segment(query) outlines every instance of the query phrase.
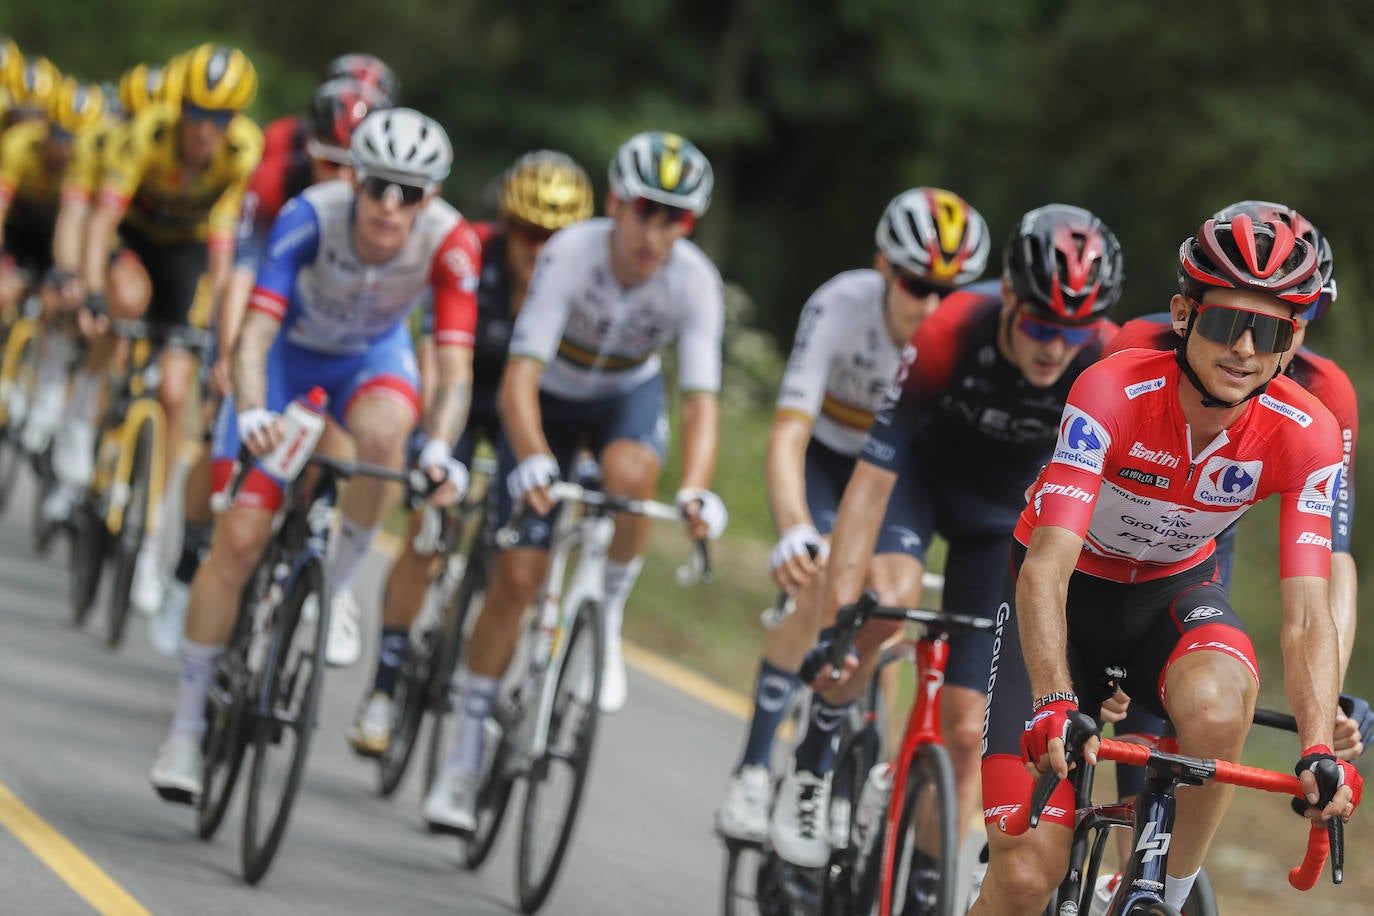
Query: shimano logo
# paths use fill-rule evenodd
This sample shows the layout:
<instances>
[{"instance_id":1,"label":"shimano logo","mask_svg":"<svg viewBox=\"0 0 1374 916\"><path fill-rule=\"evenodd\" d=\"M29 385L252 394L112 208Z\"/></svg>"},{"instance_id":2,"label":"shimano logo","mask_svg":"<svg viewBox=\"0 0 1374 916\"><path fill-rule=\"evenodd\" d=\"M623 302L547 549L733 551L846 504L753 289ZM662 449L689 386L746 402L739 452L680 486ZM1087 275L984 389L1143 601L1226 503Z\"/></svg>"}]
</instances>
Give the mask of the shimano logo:
<instances>
[{"instance_id":1,"label":"shimano logo","mask_svg":"<svg viewBox=\"0 0 1374 916\"><path fill-rule=\"evenodd\" d=\"M1180 465L1181 457L1165 450L1153 450L1146 447L1141 442L1136 441L1128 453L1129 457L1139 458L1148 462L1161 465L1168 468L1177 469Z\"/></svg>"},{"instance_id":2,"label":"shimano logo","mask_svg":"<svg viewBox=\"0 0 1374 916\"><path fill-rule=\"evenodd\" d=\"M1224 615L1223 611L1217 608L1209 606L1199 606L1185 616L1183 622L1187 623L1219 617Z\"/></svg>"},{"instance_id":3,"label":"shimano logo","mask_svg":"<svg viewBox=\"0 0 1374 916\"><path fill-rule=\"evenodd\" d=\"M1163 388L1166 382L1164 377L1157 378L1131 385L1124 388L1124 392L1128 399L1133 400L1140 395Z\"/></svg>"},{"instance_id":4,"label":"shimano logo","mask_svg":"<svg viewBox=\"0 0 1374 916\"><path fill-rule=\"evenodd\" d=\"M1303 531L1297 538L1295 542L1298 545L1311 545L1330 549L1332 546L1332 539L1313 532Z\"/></svg>"},{"instance_id":5,"label":"shimano logo","mask_svg":"<svg viewBox=\"0 0 1374 916\"><path fill-rule=\"evenodd\" d=\"M1267 394L1259 395L1258 402L1262 405L1297 423L1303 428L1307 428L1313 422L1312 417L1293 406L1278 400Z\"/></svg>"},{"instance_id":6,"label":"shimano logo","mask_svg":"<svg viewBox=\"0 0 1374 916\"><path fill-rule=\"evenodd\" d=\"M1075 485L1069 485L1050 483L1045 483L1037 493L1037 498L1050 495L1058 495L1077 500L1086 504L1091 504L1094 500L1096 494Z\"/></svg>"}]
</instances>

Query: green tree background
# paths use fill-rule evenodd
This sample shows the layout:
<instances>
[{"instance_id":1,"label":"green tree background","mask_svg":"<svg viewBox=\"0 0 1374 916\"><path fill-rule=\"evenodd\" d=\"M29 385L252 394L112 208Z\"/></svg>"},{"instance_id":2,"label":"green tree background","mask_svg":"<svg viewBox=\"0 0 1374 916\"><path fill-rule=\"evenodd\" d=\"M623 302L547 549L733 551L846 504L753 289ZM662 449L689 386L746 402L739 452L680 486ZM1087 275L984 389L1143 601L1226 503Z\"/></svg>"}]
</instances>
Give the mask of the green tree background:
<instances>
[{"instance_id":1,"label":"green tree background","mask_svg":"<svg viewBox=\"0 0 1374 916\"><path fill-rule=\"evenodd\" d=\"M984 213L998 238L1025 209L1055 200L1087 206L1105 219L1123 241L1129 278L1117 319L1162 308L1173 290L1177 245L1209 212L1234 199L1265 198L1291 202L1321 226L1333 243L1342 296L1330 316L1308 335L1312 347L1341 361L1363 396L1374 376L1365 354L1374 329L1361 304L1369 298L1371 237L1367 195L1373 139L1374 19L1366 5L1316 0L1307 3L1045 0L823 0L803 4L740 0L674 3L663 0L395 0L274 0L228 2L57 0L40 4L10 4L3 26L26 51L44 51L65 71L108 80L139 60L161 60L204 39L238 44L252 55L263 83L252 113L262 121L303 108L326 60L343 51L370 50L392 63L404 83L404 102L440 118L454 138L460 159L444 192L468 214L488 216L483 189L519 153L538 146L564 149L584 163L604 191L604 165L620 140L639 129L670 128L691 137L712 159L718 180L714 203L696 235L736 290L737 315L785 346L806 296L833 273L872 261L872 230L886 200L908 186L933 183L959 191ZM1237 600L1266 650L1270 686L1278 685L1276 551L1272 512L1260 512L1243 533ZM745 368L749 400L766 407L774 361L746 334L732 361L763 360L764 369ZM752 460L725 466L723 487L758 499L759 464ZM1368 532L1374 529L1367 499L1357 518L1356 560L1369 567ZM1374 681L1356 660L1351 685L1369 693ZM1356 658L1374 646L1374 628L1365 627Z\"/></svg>"}]
</instances>

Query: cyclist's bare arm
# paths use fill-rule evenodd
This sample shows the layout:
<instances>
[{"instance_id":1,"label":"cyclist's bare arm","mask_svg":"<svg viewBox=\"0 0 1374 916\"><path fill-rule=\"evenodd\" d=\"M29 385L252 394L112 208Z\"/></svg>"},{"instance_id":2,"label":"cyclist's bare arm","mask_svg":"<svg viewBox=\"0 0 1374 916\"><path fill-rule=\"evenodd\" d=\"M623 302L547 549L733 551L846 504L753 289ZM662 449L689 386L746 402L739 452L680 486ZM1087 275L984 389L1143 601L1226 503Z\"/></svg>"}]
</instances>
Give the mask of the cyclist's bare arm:
<instances>
[{"instance_id":1,"label":"cyclist's bare arm","mask_svg":"<svg viewBox=\"0 0 1374 916\"><path fill-rule=\"evenodd\" d=\"M213 383L227 393L232 386L231 374L232 356L256 278L256 270L244 267L232 269L225 295L221 300L216 324L217 346L217 361L212 377Z\"/></svg>"},{"instance_id":2,"label":"cyclist's bare arm","mask_svg":"<svg viewBox=\"0 0 1374 916\"><path fill-rule=\"evenodd\" d=\"M1330 745L1339 686L1337 637L1327 598L1328 582L1319 576L1292 576L1281 580L1280 589L1284 613L1280 641L1284 662L1285 689L1298 725L1300 744L1305 748L1317 744Z\"/></svg>"},{"instance_id":3,"label":"cyclist's bare arm","mask_svg":"<svg viewBox=\"0 0 1374 916\"><path fill-rule=\"evenodd\" d=\"M81 273L83 283L88 294L105 293L105 272L116 235L116 230L126 210L126 205L113 195L100 195L87 221Z\"/></svg>"},{"instance_id":4,"label":"cyclist's bare arm","mask_svg":"<svg viewBox=\"0 0 1374 916\"><path fill-rule=\"evenodd\" d=\"M264 408L266 399L267 356L280 328L280 322L276 317L261 311L248 311L242 324L233 352L232 374L236 409L240 413L255 408Z\"/></svg>"},{"instance_id":5,"label":"cyclist's bare arm","mask_svg":"<svg viewBox=\"0 0 1374 916\"><path fill-rule=\"evenodd\" d=\"M1060 692L1072 693L1074 688L1068 665L1066 608L1068 585L1082 550L1083 536L1069 529L1052 525L1040 525L1032 532L1029 547L1018 576L1016 594L1016 611L1022 649L1033 698ZM1061 739L1049 741L1049 763L1062 778L1067 776L1068 768ZM1095 739L1086 751L1089 760L1095 763Z\"/></svg>"},{"instance_id":6,"label":"cyclist's bare arm","mask_svg":"<svg viewBox=\"0 0 1374 916\"><path fill-rule=\"evenodd\" d=\"M1335 625L1339 642L1340 680L1343 685L1352 654L1357 624L1357 570L1354 558L1349 552L1332 552L1329 591L1331 612Z\"/></svg>"},{"instance_id":7,"label":"cyclist's bare arm","mask_svg":"<svg viewBox=\"0 0 1374 916\"><path fill-rule=\"evenodd\" d=\"M213 238L207 248L207 272L211 293L211 312L207 318L213 320L212 316L217 316L223 308L231 289L235 254L235 243L232 237L227 240L223 238Z\"/></svg>"},{"instance_id":8,"label":"cyclist's bare arm","mask_svg":"<svg viewBox=\"0 0 1374 916\"><path fill-rule=\"evenodd\" d=\"M420 389L420 399L422 415L429 416L433 406L436 384L436 360L434 343L432 335L425 335L416 343L416 353L421 382Z\"/></svg>"},{"instance_id":9,"label":"cyclist's bare arm","mask_svg":"<svg viewBox=\"0 0 1374 916\"><path fill-rule=\"evenodd\" d=\"M434 393L425 426L430 437L444 440L452 446L457 440L466 424L471 403L472 387L473 349L460 345L443 345L434 348L435 371Z\"/></svg>"},{"instance_id":10,"label":"cyclist's bare arm","mask_svg":"<svg viewBox=\"0 0 1374 916\"><path fill-rule=\"evenodd\" d=\"M838 508L836 522L831 538L832 547L827 566L825 593L825 625L833 624L838 608L857 599L864 587L869 566L881 527L886 506L897 478L895 473L869 463L861 458L857 461Z\"/></svg>"},{"instance_id":11,"label":"cyclist's bare arm","mask_svg":"<svg viewBox=\"0 0 1374 916\"><path fill-rule=\"evenodd\" d=\"M540 379L545 366L536 359L511 354L504 370L498 398L504 429L517 460L522 461L534 455L552 454L542 430L542 419L538 396ZM527 493L526 498L531 508L541 514L551 511L553 503L547 489L540 487Z\"/></svg>"},{"instance_id":12,"label":"cyclist's bare arm","mask_svg":"<svg viewBox=\"0 0 1374 916\"><path fill-rule=\"evenodd\" d=\"M805 480L805 454L812 434L813 424L810 417L793 410L779 410L774 414L770 430L765 463L767 498L777 531L781 533L798 526L814 526L806 503ZM788 591L804 586L816 572L819 564L806 556L797 556L778 566L773 574L779 586Z\"/></svg>"},{"instance_id":13,"label":"cyclist's bare arm","mask_svg":"<svg viewBox=\"0 0 1374 916\"><path fill-rule=\"evenodd\" d=\"M681 408L682 428L682 472L680 488L709 490L714 476L718 453L719 429L719 403L716 394L709 392L685 393ZM693 538L700 539L707 537L707 524L696 515L696 503L689 503L684 509L688 516L688 527Z\"/></svg>"},{"instance_id":14,"label":"cyclist's bare arm","mask_svg":"<svg viewBox=\"0 0 1374 916\"><path fill-rule=\"evenodd\" d=\"M89 197L68 194L63 197L54 229L53 246L53 260L56 270L75 275L81 270L84 233L91 210Z\"/></svg>"}]
</instances>

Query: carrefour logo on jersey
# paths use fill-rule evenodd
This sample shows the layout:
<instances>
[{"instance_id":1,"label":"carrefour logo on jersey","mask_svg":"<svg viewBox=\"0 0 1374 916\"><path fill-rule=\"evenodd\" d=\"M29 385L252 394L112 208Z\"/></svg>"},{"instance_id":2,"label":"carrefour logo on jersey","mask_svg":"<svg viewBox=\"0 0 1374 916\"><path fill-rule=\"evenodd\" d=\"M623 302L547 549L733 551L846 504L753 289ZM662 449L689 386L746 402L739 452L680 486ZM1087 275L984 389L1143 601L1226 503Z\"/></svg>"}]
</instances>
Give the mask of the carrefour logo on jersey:
<instances>
[{"instance_id":1,"label":"carrefour logo on jersey","mask_svg":"<svg viewBox=\"0 0 1374 916\"><path fill-rule=\"evenodd\" d=\"M1340 489L1341 464L1335 464L1311 473L1308 477L1299 497L1298 509L1303 512L1325 516L1331 514L1336 494Z\"/></svg>"},{"instance_id":2,"label":"carrefour logo on jersey","mask_svg":"<svg viewBox=\"0 0 1374 916\"><path fill-rule=\"evenodd\" d=\"M1093 418L1073 405L1067 405L1061 419L1058 439L1051 461L1089 470L1095 473L1101 473L1111 441L1110 436Z\"/></svg>"},{"instance_id":3,"label":"carrefour logo on jersey","mask_svg":"<svg viewBox=\"0 0 1374 916\"><path fill-rule=\"evenodd\" d=\"M1242 461L1221 457L1212 457L1204 466L1199 476L1194 498L1199 503L1215 506L1240 506L1254 501L1263 467L1262 460Z\"/></svg>"}]
</instances>

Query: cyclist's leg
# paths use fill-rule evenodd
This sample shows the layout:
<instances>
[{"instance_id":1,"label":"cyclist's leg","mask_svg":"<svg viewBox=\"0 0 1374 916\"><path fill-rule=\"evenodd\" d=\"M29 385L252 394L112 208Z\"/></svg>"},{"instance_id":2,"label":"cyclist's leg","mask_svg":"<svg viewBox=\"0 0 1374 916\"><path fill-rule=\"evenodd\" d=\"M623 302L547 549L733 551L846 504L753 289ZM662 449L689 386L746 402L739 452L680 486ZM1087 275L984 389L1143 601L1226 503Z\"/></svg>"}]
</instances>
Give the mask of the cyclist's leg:
<instances>
[{"instance_id":1,"label":"cyclist's leg","mask_svg":"<svg viewBox=\"0 0 1374 916\"><path fill-rule=\"evenodd\" d=\"M1022 763L1020 741L1031 709L1032 691L1022 655L1015 611L1016 572L1008 571L997 613L988 683L989 693L982 770L982 790L990 856L980 895L969 916L992 916L996 914L1039 914L1066 872L1075 805L1068 782L1056 789L1038 827L1014 838L1005 834L997 827L1000 818L1026 804L1034 781ZM1026 551L1018 545L1013 548L1016 568Z\"/></svg>"},{"instance_id":2,"label":"cyclist's leg","mask_svg":"<svg viewBox=\"0 0 1374 916\"><path fill-rule=\"evenodd\" d=\"M1258 667L1251 641L1208 563L1208 578L1205 582L1185 584L1146 635L1139 659L1128 667L1128 680L1144 677L1156 693L1145 696L1147 706L1159 712L1161 703L1177 733L1180 752L1190 756L1238 761L1251 725L1259 688ZM1234 788L1215 783L1179 794L1174 839L1169 850L1167 901L1180 908L1234 793Z\"/></svg>"}]
</instances>

